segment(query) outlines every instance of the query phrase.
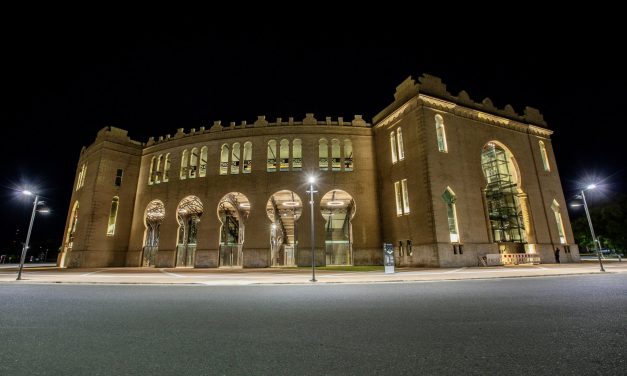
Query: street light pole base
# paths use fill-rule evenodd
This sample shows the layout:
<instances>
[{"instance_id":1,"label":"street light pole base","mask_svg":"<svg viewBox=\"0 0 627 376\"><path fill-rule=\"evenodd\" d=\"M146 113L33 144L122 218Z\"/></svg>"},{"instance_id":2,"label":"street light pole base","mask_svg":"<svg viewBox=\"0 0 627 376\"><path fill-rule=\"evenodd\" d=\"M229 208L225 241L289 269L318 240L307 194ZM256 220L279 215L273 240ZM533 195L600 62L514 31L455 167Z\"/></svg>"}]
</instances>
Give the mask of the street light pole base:
<instances>
[{"instance_id":1,"label":"street light pole base","mask_svg":"<svg viewBox=\"0 0 627 376\"><path fill-rule=\"evenodd\" d=\"M308 281L312 282L317 282L317 280L315 279L312 279Z\"/></svg>"}]
</instances>

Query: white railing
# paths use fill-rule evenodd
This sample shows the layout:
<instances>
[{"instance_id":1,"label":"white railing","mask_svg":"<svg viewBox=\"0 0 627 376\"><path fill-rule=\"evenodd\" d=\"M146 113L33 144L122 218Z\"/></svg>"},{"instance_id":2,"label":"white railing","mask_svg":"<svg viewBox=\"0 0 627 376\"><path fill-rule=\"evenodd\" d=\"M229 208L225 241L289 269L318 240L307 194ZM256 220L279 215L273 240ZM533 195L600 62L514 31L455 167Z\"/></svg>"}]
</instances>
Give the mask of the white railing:
<instances>
[{"instance_id":1,"label":"white railing","mask_svg":"<svg viewBox=\"0 0 627 376\"><path fill-rule=\"evenodd\" d=\"M540 256L537 254L523 253L518 254L486 254L486 261L488 266L505 265L532 264L540 264Z\"/></svg>"}]
</instances>

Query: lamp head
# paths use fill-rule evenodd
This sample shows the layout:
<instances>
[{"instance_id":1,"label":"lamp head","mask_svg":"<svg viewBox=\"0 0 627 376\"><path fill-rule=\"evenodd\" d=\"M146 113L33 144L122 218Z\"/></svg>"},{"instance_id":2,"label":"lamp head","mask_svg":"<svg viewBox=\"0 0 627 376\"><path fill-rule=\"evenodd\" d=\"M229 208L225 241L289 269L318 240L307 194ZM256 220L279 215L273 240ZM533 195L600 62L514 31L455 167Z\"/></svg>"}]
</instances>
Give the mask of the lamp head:
<instances>
[{"instance_id":1,"label":"lamp head","mask_svg":"<svg viewBox=\"0 0 627 376\"><path fill-rule=\"evenodd\" d=\"M308 181L311 185L312 184L316 182L316 178L314 176L310 176L308 179Z\"/></svg>"},{"instance_id":2,"label":"lamp head","mask_svg":"<svg viewBox=\"0 0 627 376\"><path fill-rule=\"evenodd\" d=\"M30 191L28 190L24 190L23 189L22 194L29 196L31 196L34 194Z\"/></svg>"},{"instance_id":3,"label":"lamp head","mask_svg":"<svg viewBox=\"0 0 627 376\"><path fill-rule=\"evenodd\" d=\"M596 184L591 184L587 186L586 189L591 190L596 188L597 187Z\"/></svg>"}]
</instances>

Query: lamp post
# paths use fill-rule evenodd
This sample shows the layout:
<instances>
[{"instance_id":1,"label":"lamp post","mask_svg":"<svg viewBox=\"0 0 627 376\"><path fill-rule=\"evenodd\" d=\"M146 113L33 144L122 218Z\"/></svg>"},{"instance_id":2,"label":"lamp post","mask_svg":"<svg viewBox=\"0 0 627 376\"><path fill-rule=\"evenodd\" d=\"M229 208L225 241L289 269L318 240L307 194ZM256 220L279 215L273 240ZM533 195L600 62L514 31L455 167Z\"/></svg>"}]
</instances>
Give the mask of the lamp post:
<instances>
[{"instance_id":1,"label":"lamp post","mask_svg":"<svg viewBox=\"0 0 627 376\"><path fill-rule=\"evenodd\" d=\"M581 190L581 194L584 206L585 211L589 225L594 245L597 252L598 259L600 267L600 271L605 272L601 257L601 252L599 246L599 244L594 231L586 200L584 191L597 188L595 184L589 184L586 188Z\"/></svg>"},{"instance_id":2,"label":"lamp post","mask_svg":"<svg viewBox=\"0 0 627 376\"><path fill-rule=\"evenodd\" d=\"M23 247L20 259L19 271L16 280L21 280L21 276L24 263L28 247L33 224L37 210L37 206L39 203L39 196L27 190L21 191L25 195L30 196L34 195L35 199L33 203L33 207L29 226L27 234L26 241Z\"/></svg>"},{"instance_id":3,"label":"lamp post","mask_svg":"<svg viewBox=\"0 0 627 376\"><path fill-rule=\"evenodd\" d=\"M313 194L318 191L314 191L314 184L316 179L312 175L308 179L309 185L309 189L306 193L310 193L310 200L311 222L311 249L312 271L312 277L311 282L316 282L315 273L315 242L314 219L314 203Z\"/></svg>"}]
</instances>

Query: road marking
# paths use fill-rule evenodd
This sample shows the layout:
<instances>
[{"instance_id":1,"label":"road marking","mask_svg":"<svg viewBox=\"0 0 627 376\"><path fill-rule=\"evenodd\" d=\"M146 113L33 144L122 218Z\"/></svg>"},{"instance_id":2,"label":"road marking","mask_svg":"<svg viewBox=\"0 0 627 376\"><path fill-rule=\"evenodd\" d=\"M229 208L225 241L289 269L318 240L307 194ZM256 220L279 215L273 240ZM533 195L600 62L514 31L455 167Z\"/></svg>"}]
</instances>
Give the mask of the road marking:
<instances>
[{"instance_id":1,"label":"road marking","mask_svg":"<svg viewBox=\"0 0 627 376\"><path fill-rule=\"evenodd\" d=\"M183 278L183 276L173 273L167 272L165 270L161 269L159 269L160 272L165 274L168 275L178 278Z\"/></svg>"},{"instance_id":2,"label":"road marking","mask_svg":"<svg viewBox=\"0 0 627 376\"><path fill-rule=\"evenodd\" d=\"M549 268L545 268L540 266L533 266L535 267L542 270L551 270Z\"/></svg>"},{"instance_id":3,"label":"road marking","mask_svg":"<svg viewBox=\"0 0 627 376\"><path fill-rule=\"evenodd\" d=\"M108 270L106 269L101 269L96 271L88 273L86 273L79 276L87 276L97 273Z\"/></svg>"}]
</instances>

